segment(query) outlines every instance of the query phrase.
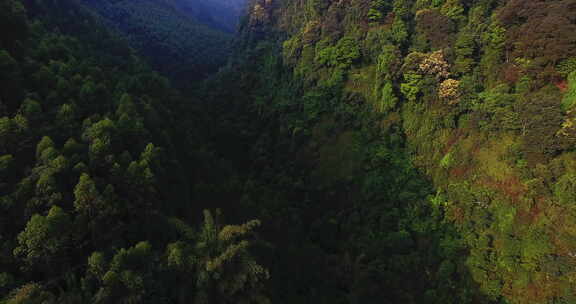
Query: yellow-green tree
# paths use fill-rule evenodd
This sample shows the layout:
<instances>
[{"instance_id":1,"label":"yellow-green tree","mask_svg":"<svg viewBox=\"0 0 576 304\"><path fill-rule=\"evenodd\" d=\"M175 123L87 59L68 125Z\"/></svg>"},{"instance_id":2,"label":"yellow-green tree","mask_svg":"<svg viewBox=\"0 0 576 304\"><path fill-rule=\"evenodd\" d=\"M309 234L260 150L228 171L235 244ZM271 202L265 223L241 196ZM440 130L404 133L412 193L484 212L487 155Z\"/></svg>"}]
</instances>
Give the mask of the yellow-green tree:
<instances>
[{"instance_id":1,"label":"yellow-green tree","mask_svg":"<svg viewBox=\"0 0 576 304\"><path fill-rule=\"evenodd\" d=\"M170 244L167 249L167 259L168 265L174 268L195 273L195 303L201 304L208 303L255 303L259 304L270 303L263 290L263 282L270 277L268 270L256 262L255 258L250 254L249 250L251 243L248 238L254 229L260 225L260 221L252 220L240 225L230 225L222 226L218 220L218 212L215 218L209 210L204 210L204 221L194 246L183 242Z\"/></svg>"}]
</instances>

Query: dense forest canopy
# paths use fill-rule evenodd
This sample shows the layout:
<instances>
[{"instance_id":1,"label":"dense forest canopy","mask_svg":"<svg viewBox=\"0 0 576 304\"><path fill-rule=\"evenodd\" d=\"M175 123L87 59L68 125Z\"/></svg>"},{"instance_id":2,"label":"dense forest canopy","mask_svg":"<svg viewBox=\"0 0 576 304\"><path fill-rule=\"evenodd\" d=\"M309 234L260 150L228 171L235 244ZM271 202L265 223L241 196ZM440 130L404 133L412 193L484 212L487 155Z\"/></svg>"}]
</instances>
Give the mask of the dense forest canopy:
<instances>
[{"instance_id":1,"label":"dense forest canopy","mask_svg":"<svg viewBox=\"0 0 576 304\"><path fill-rule=\"evenodd\" d=\"M211 303L285 303L568 304L576 301L576 0L251 0L246 3L230 0L105 0L0 0L0 285L0 303Z\"/></svg>"},{"instance_id":2,"label":"dense forest canopy","mask_svg":"<svg viewBox=\"0 0 576 304\"><path fill-rule=\"evenodd\" d=\"M82 2L91 8L91 12L99 17L107 27L117 32L128 40L129 45L137 50L139 54L145 56L155 69L170 77L173 83L181 87L188 86L214 72L225 63L230 51L233 35L236 31L241 14L246 3L242 0L144 0L140 1L122 0L82 0Z\"/></svg>"}]
</instances>

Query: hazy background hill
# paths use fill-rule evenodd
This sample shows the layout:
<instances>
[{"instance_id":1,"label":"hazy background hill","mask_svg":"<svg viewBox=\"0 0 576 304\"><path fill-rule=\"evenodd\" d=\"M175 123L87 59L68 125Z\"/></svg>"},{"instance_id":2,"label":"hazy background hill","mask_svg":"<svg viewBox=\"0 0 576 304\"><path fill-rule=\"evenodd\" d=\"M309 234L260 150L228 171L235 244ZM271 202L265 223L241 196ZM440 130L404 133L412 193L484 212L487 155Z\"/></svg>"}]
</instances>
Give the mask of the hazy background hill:
<instances>
[{"instance_id":1,"label":"hazy background hill","mask_svg":"<svg viewBox=\"0 0 576 304\"><path fill-rule=\"evenodd\" d=\"M179 0L174 1L178 7L200 22L208 26L228 32L235 32L238 19L243 12L246 1L244 0Z\"/></svg>"},{"instance_id":2,"label":"hazy background hill","mask_svg":"<svg viewBox=\"0 0 576 304\"><path fill-rule=\"evenodd\" d=\"M218 69L225 61L241 9L243 1L233 0L221 1L159 0L129 1L125 0L87 0L82 1L102 18L109 27L119 32L128 39L130 45L137 50L149 60L155 68L171 78L177 85L183 85L202 78Z\"/></svg>"}]
</instances>

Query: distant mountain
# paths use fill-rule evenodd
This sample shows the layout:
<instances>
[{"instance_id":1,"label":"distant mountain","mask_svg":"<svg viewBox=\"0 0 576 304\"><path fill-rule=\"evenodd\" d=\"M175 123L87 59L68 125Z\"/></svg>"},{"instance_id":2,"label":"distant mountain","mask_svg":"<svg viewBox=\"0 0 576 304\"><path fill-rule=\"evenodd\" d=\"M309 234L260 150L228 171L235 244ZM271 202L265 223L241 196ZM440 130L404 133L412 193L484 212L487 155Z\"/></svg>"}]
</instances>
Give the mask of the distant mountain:
<instances>
[{"instance_id":1,"label":"distant mountain","mask_svg":"<svg viewBox=\"0 0 576 304\"><path fill-rule=\"evenodd\" d=\"M211 27L220 29L227 32L236 32L237 21L243 12L246 1L244 0L179 0L178 3L179 7L200 22Z\"/></svg>"},{"instance_id":2,"label":"distant mountain","mask_svg":"<svg viewBox=\"0 0 576 304\"><path fill-rule=\"evenodd\" d=\"M231 1L154 0L131 1L127 0L84 0L83 2L104 20L106 24L127 38L131 46L138 50L143 55L148 58L155 68L173 79L176 84L184 84L203 78L223 64L228 53L233 31L240 13L241 1L235 0Z\"/></svg>"}]
</instances>

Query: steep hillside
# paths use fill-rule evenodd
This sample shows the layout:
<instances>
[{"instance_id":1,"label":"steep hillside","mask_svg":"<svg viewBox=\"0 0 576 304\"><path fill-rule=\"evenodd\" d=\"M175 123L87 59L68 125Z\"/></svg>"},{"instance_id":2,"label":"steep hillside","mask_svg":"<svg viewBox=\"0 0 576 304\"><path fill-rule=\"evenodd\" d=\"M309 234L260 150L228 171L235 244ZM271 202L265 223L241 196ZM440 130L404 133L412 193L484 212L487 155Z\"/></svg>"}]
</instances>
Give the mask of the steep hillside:
<instances>
[{"instance_id":1,"label":"steep hillside","mask_svg":"<svg viewBox=\"0 0 576 304\"><path fill-rule=\"evenodd\" d=\"M0 0L0 26L4 34L0 35L0 304L43 303L229 303L261 297L261 280L268 276L266 269L257 264L249 253L253 231L261 223L255 219L242 225L224 225L219 212L204 211L190 200L190 189L193 179L197 151L202 149L198 133L203 117L174 90L166 79L150 69L121 40L110 33L82 6L75 0L35 1ZM208 154L199 164L210 163Z\"/></svg>"},{"instance_id":2,"label":"steep hillside","mask_svg":"<svg viewBox=\"0 0 576 304\"><path fill-rule=\"evenodd\" d=\"M198 38L221 42L206 29L221 21L199 13L222 2L132 1L100 1L89 8L80 0L38 1L0 0L0 141L0 303L102 303L289 304L296 303L549 304L576 303L576 0L252 0L239 25L240 32L228 65L184 97L166 79L146 66L131 47L102 26L113 24L156 60L155 65L170 73L197 73L215 49L198 43ZM184 50L188 47L199 50L198 57ZM180 77L187 81L202 75Z\"/></svg>"},{"instance_id":3,"label":"steep hillside","mask_svg":"<svg viewBox=\"0 0 576 304\"><path fill-rule=\"evenodd\" d=\"M576 101L576 2L572 0L541 1L383 0L304 0L290 1L258 0L251 3L250 18L244 27L246 50L237 60L240 64L215 89L236 81L233 93L214 98L222 103L214 110L242 108L257 122L241 122L225 113L215 114L254 128L242 127L255 144L247 147L255 166L265 166L261 175L277 176L280 190L290 186L315 195L294 196L308 207L290 205L286 208L319 208L318 212L297 210L314 218L295 221L285 218L290 226L305 226L312 235L316 257L331 253L351 263L349 271L359 276L340 284L350 303L365 303L363 292L390 299L390 303L477 303L490 300L512 303L571 303L576 301L576 207L574 105ZM436 191L426 205L416 204L398 193L416 193L399 175L411 161L429 179ZM414 226L405 224L414 208L428 214L440 214L439 222L449 226L439 233L437 224L422 225L422 218L411 218ZM327 274L313 291L301 292L316 302L328 302L326 284L331 284ZM434 249L441 255L423 258L409 259ZM405 278L416 284L405 289L397 285ZM330 244L333 234L351 241ZM474 283L488 300L481 300L474 292ZM376 195L380 188L397 190ZM347 227L357 210L355 225ZM464 287L467 276L474 282ZM274 130L271 135L257 130ZM313 262L309 269L322 263Z\"/></svg>"}]
</instances>

